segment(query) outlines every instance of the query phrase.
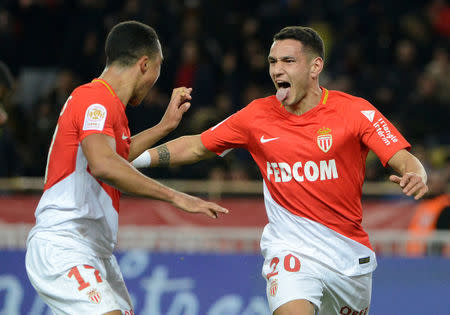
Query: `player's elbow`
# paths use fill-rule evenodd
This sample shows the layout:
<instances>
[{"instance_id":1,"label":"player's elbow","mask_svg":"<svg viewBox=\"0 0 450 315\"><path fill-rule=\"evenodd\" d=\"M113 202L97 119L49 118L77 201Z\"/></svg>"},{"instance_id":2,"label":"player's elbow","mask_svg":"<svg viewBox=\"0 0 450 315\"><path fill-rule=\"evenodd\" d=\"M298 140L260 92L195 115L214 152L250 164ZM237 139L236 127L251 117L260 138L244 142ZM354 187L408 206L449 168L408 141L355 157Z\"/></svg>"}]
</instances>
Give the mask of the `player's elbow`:
<instances>
[{"instance_id":1,"label":"player's elbow","mask_svg":"<svg viewBox=\"0 0 450 315\"><path fill-rule=\"evenodd\" d=\"M96 159L96 160L91 161L90 160L88 164L91 175L100 180L106 180L110 179L113 170L105 160L100 159Z\"/></svg>"},{"instance_id":2,"label":"player's elbow","mask_svg":"<svg viewBox=\"0 0 450 315\"><path fill-rule=\"evenodd\" d=\"M203 145L200 135L196 135L192 136L184 136L186 137L186 141L190 143L191 153L192 156L194 161L197 161L202 160L210 156L211 152Z\"/></svg>"}]
</instances>

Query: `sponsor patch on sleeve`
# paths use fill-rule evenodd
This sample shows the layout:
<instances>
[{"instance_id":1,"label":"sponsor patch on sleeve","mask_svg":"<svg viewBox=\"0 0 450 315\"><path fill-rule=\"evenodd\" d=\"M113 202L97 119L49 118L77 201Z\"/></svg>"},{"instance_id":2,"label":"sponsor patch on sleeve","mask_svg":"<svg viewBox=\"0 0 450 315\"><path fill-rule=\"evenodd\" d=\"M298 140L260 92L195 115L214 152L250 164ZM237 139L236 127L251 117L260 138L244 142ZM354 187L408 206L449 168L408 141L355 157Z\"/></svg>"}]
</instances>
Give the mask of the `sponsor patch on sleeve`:
<instances>
[{"instance_id":1,"label":"sponsor patch on sleeve","mask_svg":"<svg viewBox=\"0 0 450 315\"><path fill-rule=\"evenodd\" d=\"M390 143L395 143L399 141L396 135L393 134L390 129L388 124L387 123L383 118L380 118L373 123L374 128L375 126L376 132L386 146L388 146L392 144Z\"/></svg>"},{"instance_id":2,"label":"sponsor patch on sleeve","mask_svg":"<svg viewBox=\"0 0 450 315\"><path fill-rule=\"evenodd\" d=\"M85 115L84 123L83 126L83 130L99 130L99 131L103 130L106 119L107 114L107 110L106 109L103 105L99 104L91 104L87 109Z\"/></svg>"},{"instance_id":3,"label":"sponsor patch on sleeve","mask_svg":"<svg viewBox=\"0 0 450 315\"><path fill-rule=\"evenodd\" d=\"M367 257L359 258L359 264L364 264L370 262L370 256Z\"/></svg>"}]
</instances>

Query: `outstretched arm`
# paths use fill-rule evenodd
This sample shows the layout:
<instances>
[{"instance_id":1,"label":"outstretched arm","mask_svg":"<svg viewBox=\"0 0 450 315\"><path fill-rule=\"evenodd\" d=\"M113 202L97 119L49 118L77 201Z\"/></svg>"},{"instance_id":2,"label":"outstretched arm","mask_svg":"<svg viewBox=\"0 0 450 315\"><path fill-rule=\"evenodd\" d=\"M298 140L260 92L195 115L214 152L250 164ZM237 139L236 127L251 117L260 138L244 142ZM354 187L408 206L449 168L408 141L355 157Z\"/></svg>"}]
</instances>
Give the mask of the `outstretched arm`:
<instances>
[{"instance_id":1,"label":"outstretched arm","mask_svg":"<svg viewBox=\"0 0 450 315\"><path fill-rule=\"evenodd\" d=\"M204 201L196 197L191 196L172 189L144 175L137 170L128 162L115 152L115 139L104 134L91 134L82 140L81 144L83 152L86 157L92 175L98 179L103 181L120 190L128 193L150 198L163 200L171 203L177 207L188 212L196 212L203 213L211 217L217 217L217 213L227 213L227 210L214 203Z\"/></svg>"},{"instance_id":2,"label":"outstretched arm","mask_svg":"<svg viewBox=\"0 0 450 315\"><path fill-rule=\"evenodd\" d=\"M137 158L145 150L151 147L162 138L177 127L183 115L189 108L191 104L189 102L192 98L190 94L192 92L192 88L179 87L173 90L170 102L160 122L155 126L139 133L131 138L130 150L128 160L130 162Z\"/></svg>"},{"instance_id":3,"label":"outstretched arm","mask_svg":"<svg viewBox=\"0 0 450 315\"><path fill-rule=\"evenodd\" d=\"M203 159L215 156L215 153L211 152L203 145L200 135L192 135L190 136L184 136L168 142L154 148L148 150L134 162L132 163L137 167L146 167L150 166L153 167L158 166L165 167L169 166L194 163Z\"/></svg>"},{"instance_id":4,"label":"outstretched arm","mask_svg":"<svg viewBox=\"0 0 450 315\"><path fill-rule=\"evenodd\" d=\"M392 182L399 184L403 191L407 196L415 195L415 199L417 200L424 196L428 192L427 179L427 175L423 166L417 158L406 150L402 149L395 154L393 156L387 163L397 172L402 176L391 175L389 178Z\"/></svg>"}]
</instances>

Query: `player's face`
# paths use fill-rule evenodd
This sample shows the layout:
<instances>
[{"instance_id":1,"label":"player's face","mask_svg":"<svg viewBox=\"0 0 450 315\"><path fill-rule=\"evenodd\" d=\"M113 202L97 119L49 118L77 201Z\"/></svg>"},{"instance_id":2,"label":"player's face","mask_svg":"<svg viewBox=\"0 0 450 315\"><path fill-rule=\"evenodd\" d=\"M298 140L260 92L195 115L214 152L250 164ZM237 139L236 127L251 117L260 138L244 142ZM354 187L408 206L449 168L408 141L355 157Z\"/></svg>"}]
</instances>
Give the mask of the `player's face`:
<instances>
[{"instance_id":1,"label":"player's face","mask_svg":"<svg viewBox=\"0 0 450 315\"><path fill-rule=\"evenodd\" d=\"M143 74L140 80L137 84L133 97L130 99L129 104L133 106L139 105L148 93L158 79L160 75L161 66L163 58L161 48L159 52L154 58L146 61L148 62L147 69Z\"/></svg>"},{"instance_id":2,"label":"player's face","mask_svg":"<svg viewBox=\"0 0 450 315\"><path fill-rule=\"evenodd\" d=\"M269 65L269 72L272 80L277 90L277 98L284 106L288 106L298 104L305 96L308 88L311 83L311 78L310 74L311 68L311 63L306 52L301 42L291 39L287 39L283 40L278 40L273 43L268 57Z\"/></svg>"}]
</instances>

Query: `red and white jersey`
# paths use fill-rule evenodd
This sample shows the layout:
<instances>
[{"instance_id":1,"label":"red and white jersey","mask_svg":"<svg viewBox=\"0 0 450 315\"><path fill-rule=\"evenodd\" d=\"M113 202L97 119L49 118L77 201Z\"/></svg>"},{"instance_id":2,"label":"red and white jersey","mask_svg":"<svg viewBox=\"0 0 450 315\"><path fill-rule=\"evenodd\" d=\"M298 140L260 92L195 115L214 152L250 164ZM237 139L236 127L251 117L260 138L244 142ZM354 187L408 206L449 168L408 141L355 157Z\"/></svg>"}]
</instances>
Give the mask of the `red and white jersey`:
<instances>
[{"instance_id":1,"label":"red and white jersey","mask_svg":"<svg viewBox=\"0 0 450 315\"><path fill-rule=\"evenodd\" d=\"M130 142L130 133L124 105L106 81L99 79L95 79L91 83L83 85L74 90L61 111L48 154L44 192L35 212L36 224L29 234L28 239L34 236L49 239L54 243L74 247L99 257L110 257L117 241L118 218L120 191L98 180L91 175L86 158L81 147L81 141L86 137L95 133L101 133L115 138L116 152L124 158L128 158Z\"/></svg>"},{"instance_id":2,"label":"red and white jersey","mask_svg":"<svg viewBox=\"0 0 450 315\"><path fill-rule=\"evenodd\" d=\"M337 270L348 275L362 274L372 271L376 266L376 260L367 235L361 226L362 216L361 196L365 170L365 162L369 150L374 150L384 166L392 156L401 149L411 147L408 143L385 117L366 100L336 91L328 91L322 87L322 97L319 104L302 115L295 115L288 112L274 96L258 99L202 134L201 139L206 148L222 156L232 148L238 147L247 149L255 160L264 178L264 196L269 222L264 231L261 242L262 252L277 244L288 244L297 248L303 253L328 264Z\"/></svg>"}]
</instances>

